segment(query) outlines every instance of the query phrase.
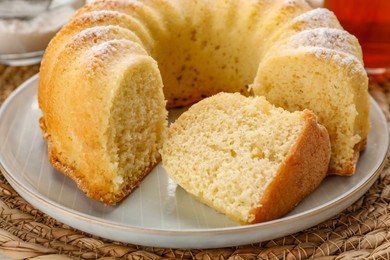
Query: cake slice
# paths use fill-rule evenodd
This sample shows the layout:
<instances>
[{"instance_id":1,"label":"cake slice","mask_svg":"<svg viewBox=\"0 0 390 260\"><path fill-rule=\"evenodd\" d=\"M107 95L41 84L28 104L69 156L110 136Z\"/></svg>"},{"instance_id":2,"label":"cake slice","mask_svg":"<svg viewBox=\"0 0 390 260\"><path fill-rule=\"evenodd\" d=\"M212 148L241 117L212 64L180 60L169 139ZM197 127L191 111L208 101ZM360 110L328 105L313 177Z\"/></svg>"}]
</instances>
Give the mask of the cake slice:
<instances>
[{"instance_id":1,"label":"cake slice","mask_svg":"<svg viewBox=\"0 0 390 260\"><path fill-rule=\"evenodd\" d=\"M285 40L285 47L275 46L276 50L270 51L268 56L263 59L259 66L258 73L251 87L255 95L264 96L274 105L290 111L300 111L306 108L314 112L318 117L319 123L325 126L329 134L332 148L331 158L329 168L329 174L334 175L350 176L354 174L360 153L365 148L370 127L369 116L370 99L367 91L368 79L365 73L359 56L348 54L343 48L351 50L358 47L351 47L346 38L342 40L335 40L346 36L341 30L339 34L334 30L326 32L315 31L306 31L290 38L290 42ZM313 46L322 41L320 34L327 34L327 46L333 45L333 49ZM307 47L303 44L306 36L306 41Z\"/></svg>"},{"instance_id":2,"label":"cake slice","mask_svg":"<svg viewBox=\"0 0 390 260\"><path fill-rule=\"evenodd\" d=\"M162 153L163 165L170 177L189 193L202 202L242 224L254 223L267 221L281 217L291 210L304 198L318 187L327 174L330 157L330 145L329 136L325 127L317 123L317 117L309 110L299 111L291 113L281 108L276 108L263 97L245 97L237 93L233 94L221 93L198 102L179 117L170 127L167 141L164 142Z\"/></svg>"},{"instance_id":3,"label":"cake slice","mask_svg":"<svg viewBox=\"0 0 390 260\"><path fill-rule=\"evenodd\" d=\"M48 142L48 155L50 163L58 170L70 177L87 196L109 205L115 205L127 196L160 161L161 156L159 152L166 137L167 123L162 81L157 64L136 41L120 38L119 33L126 33L121 30L115 31L118 35L113 39L104 42L104 38L95 37L96 44L87 49L81 48L79 55L74 55L76 46L70 44L65 46L68 52L64 51L58 57L59 64L54 68L50 88L46 89L47 95L51 97L44 106L51 112L44 113L40 120L40 125Z\"/></svg>"}]
</instances>

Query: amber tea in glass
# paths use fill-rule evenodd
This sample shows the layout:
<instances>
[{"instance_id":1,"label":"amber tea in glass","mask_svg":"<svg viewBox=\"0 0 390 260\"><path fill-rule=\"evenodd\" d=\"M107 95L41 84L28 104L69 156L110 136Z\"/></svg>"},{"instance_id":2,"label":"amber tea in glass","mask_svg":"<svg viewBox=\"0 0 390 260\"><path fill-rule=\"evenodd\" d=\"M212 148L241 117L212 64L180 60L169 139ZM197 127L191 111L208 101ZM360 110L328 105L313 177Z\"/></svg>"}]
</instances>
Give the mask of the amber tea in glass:
<instances>
[{"instance_id":1,"label":"amber tea in glass","mask_svg":"<svg viewBox=\"0 0 390 260\"><path fill-rule=\"evenodd\" d=\"M343 27L349 32L357 37L363 49L363 57L366 69L369 74L382 73L390 73L390 0L324 0L324 6L334 12Z\"/></svg>"}]
</instances>

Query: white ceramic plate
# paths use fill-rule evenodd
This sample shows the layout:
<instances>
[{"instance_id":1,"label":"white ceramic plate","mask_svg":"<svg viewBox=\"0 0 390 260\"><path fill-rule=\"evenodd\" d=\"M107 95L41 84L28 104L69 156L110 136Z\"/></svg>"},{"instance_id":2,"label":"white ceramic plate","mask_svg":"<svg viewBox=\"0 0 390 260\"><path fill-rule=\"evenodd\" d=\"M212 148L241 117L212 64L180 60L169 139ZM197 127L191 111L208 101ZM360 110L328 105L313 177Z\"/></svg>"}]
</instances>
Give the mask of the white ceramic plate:
<instances>
[{"instance_id":1,"label":"white ceramic plate","mask_svg":"<svg viewBox=\"0 0 390 260\"><path fill-rule=\"evenodd\" d=\"M60 221L83 231L109 239L141 245L175 248L215 248L253 243L283 236L311 227L337 214L350 205L365 193L377 178L382 167L388 147L389 137L386 121L380 109L373 99L370 117L372 128L368 140L367 148L358 162L356 174L352 177L328 177L315 192L307 198L285 217L265 223L243 226L238 225L219 213L195 200L169 179L161 166L156 167L135 191L117 206L107 206L86 197L71 180L52 168L48 162L46 142L42 139L38 121L41 114L37 102L37 74L21 86L7 99L0 109L0 160L4 175L17 192L36 208ZM176 111L170 115L176 117L182 111Z\"/></svg>"}]
</instances>

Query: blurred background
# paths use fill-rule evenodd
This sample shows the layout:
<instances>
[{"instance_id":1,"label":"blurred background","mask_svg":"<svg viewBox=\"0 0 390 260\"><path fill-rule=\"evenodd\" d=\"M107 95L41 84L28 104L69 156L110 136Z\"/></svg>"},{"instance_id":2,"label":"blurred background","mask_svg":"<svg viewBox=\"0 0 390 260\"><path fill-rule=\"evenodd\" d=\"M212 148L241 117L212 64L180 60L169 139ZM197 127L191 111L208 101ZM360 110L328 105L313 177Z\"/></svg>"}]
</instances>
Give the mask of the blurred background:
<instances>
[{"instance_id":1,"label":"blurred background","mask_svg":"<svg viewBox=\"0 0 390 260\"><path fill-rule=\"evenodd\" d=\"M36 64L40 62L44 50L51 39L60 28L67 22L77 9L84 5L86 1L82 0L0 0L0 63L5 64L18 66Z\"/></svg>"},{"instance_id":2,"label":"blurred background","mask_svg":"<svg viewBox=\"0 0 390 260\"><path fill-rule=\"evenodd\" d=\"M44 50L52 37L69 19L79 7L94 0L0 0L0 64L16 66L39 64ZM363 51L365 66L367 71L370 75L386 75L390 77L390 0L306 0L312 7L317 8L326 7L335 13L344 29L357 37L362 47Z\"/></svg>"}]
</instances>

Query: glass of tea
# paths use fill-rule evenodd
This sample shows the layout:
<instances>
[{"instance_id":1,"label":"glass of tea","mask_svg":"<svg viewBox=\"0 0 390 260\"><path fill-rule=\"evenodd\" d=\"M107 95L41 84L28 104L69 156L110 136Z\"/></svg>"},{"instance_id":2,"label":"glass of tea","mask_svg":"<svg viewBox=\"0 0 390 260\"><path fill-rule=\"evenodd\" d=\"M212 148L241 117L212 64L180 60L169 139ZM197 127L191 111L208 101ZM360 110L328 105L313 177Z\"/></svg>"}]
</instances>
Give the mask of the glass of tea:
<instances>
[{"instance_id":1,"label":"glass of tea","mask_svg":"<svg viewBox=\"0 0 390 260\"><path fill-rule=\"evenodd\" d=\"M344 29L358 38L363 50L363 57L367 73L371 75L380 74L386 74L390 75L390 0L324 0L324 7L325 7L334 12Z\"/></svg>"}]
</instances>

